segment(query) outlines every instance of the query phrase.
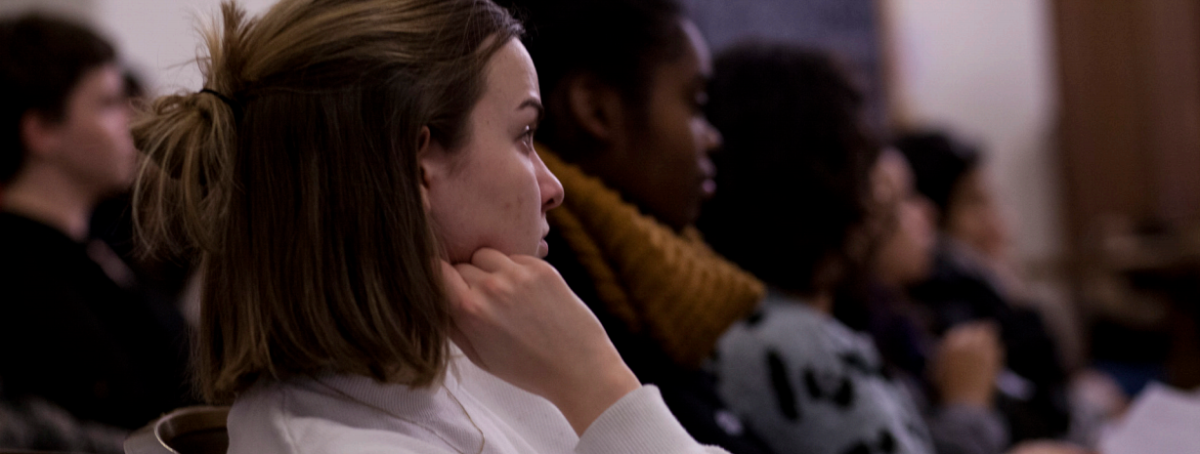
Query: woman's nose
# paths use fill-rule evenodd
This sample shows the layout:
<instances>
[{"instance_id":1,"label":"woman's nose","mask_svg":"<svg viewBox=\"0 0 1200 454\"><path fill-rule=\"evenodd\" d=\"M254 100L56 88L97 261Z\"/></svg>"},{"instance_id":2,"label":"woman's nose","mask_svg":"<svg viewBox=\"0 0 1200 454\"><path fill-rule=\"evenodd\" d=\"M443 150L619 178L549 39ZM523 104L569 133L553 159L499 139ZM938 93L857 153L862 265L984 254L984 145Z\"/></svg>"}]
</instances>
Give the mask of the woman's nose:
<instances>
[{"instance_id":1,"label":"woman's nose","mask_svg":"<svg viewBox=\"0 0 1200 454\"><path fill-rule=\"evenodd\" d=\"M543 212L556 208L562 204L565 194L564 189L557 177L547 168L541 159L537 156L536 161L538 183L542 198L542 208Z\"/></svg>"}]
</instances>

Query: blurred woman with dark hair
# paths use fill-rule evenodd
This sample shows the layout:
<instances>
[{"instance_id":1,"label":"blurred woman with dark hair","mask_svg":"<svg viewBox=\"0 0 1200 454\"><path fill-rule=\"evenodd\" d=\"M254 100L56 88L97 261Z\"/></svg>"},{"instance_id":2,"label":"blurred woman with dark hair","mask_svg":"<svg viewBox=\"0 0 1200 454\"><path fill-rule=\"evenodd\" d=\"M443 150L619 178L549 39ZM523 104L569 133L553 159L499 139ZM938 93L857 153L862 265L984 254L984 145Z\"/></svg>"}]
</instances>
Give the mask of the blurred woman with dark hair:
<instances>
[{"instance_id":1,"label":"blurred woman with dark hair","mask_svg":"<svg viewBox=\"0 0 1200 454\"><path fill-rule=\"evenodd\" d=\"M717 398L710 377L700 366L712 352L717 338L736 320L748 314L762 297L761 283L710 251L692 226L703 200L716 190L710 152L720 145L720 134L706 120L703 110L711 64L706 42L675 0L506 0L517 16L527 18L530 32L526 42L536 62L546 97L546 116L538 133L544 158L571 196L548 217L552 226L548 259L600 319L621 355L642 382L657 384L675 415L696 439L740 453L757 453L766 449Z\"/></svg>"}]
</instances>

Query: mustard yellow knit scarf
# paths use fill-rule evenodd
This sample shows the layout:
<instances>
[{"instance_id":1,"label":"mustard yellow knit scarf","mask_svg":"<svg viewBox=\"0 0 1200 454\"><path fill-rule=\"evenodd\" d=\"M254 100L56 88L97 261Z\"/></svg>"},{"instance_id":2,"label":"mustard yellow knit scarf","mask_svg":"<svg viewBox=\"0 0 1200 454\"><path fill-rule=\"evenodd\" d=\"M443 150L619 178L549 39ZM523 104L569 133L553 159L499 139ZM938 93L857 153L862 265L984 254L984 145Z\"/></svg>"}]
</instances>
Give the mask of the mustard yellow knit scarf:
<instances>
[{"instance_id":1,"label":"mustard yellow knit scarf","mask_svg":"<svg viewBox=\"0 0 1200 454\"><path fill-rule=\"evenodd\" d=\"M617 192L575 166L564 162L547 149L539 147L538 152L548 167L561 181L566 195L563 205L547 214L551 225L563 238L591 277L602 304L626 323L633 333L647 333L669 355L681 365L697 368L711 353L719 336L734 322L748 315L764 296L764 286L753 277L716 254L703 242L698 231L690 227L680 234L640 212L636 207L622 200Z\"/></svg>"}]
</instances>

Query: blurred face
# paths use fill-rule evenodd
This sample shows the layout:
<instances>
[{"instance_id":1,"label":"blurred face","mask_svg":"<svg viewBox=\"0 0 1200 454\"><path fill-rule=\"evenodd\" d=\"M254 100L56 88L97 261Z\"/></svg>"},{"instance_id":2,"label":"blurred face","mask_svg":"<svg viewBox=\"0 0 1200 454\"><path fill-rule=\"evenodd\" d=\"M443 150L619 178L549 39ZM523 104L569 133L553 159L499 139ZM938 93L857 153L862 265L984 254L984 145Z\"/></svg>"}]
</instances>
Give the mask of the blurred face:
<instances>
[{"instance_id":1,"label":"blurred face","mask_svg":"<svg viewBox=\"0 0 1200 454\"><path fill-rule=\"evenodd\" d=\"M48 156L86 192L98 198L122 191L131 184L135 169L136 152L129 130L129 111L121 73L117 65L109 64L86 72L66 100L62 121L53 127L51 146L54 150Z\"/></svg>"},{"instance_id":2,"label":"blurred face","mask_svg":"<svg viewBox=\"0 0 1200 454\"><path fill-rule=\"evenodd\" d=\"M644 108L644 124L628 124L628 140L624 141L625 150L620 150L625 164L623 177L610 182L633 202L665 224L678 230L693 223L698 217L701 203L717 190L714 181L715 169L708 154L721 144L720 134L704 117L703 108L707 100L706 86L711 73L711 56L703 39L693 23L685 20L681 22L684 39L684 53L677 59L661 64L653 73L650 93Z\"/></svg>"},{"instance_id":3,"label":"blurred face","mask_svg":"<svg viewBox=\"0 0 1200 454\"><path fill-rule=\"evenodd\" d=\"M543 257L548 252L544 238L549 229L545 213L560 204L563 198L562 186L540 159L533 146L533 135L542 113L538 82L532 61L523 45L518 40L511 40L491 57L486 66L484 94L470 114L469 138L460 150L448 150L433 142L421 155L422 181L435 231L445 248L446 258L453 263L468 262L476 250L486 247L511 255L519 254Z\"/></svg>"},{"instance_id":4,"label":"blurred face","mask_svg":"<svg viewBox=\"0 0 1200 454\"><path fill-rule=\"evenodd\" d=\"M982 168L976 168L963 176L956 186L947 207L946 226L948 234L987 255L997 257L1003 254L1009 241L1007 229Z\"/></svg>"},{"instance_id":5,"label":"blurred face","mask_svg":"<svg viewBox=\"0 0 1200 454\"><path fill-rule=\"evenodd\" d=\"M911 169L902 155L894 151L884 151L872 172L875 197L879 214L886 228L874 261L876 275L883 283L898 286L914 283L926 277L930 272L935 241L935 229L932 221L933 211L931 204L916 191Z\"/></svg>"}]
</instances>

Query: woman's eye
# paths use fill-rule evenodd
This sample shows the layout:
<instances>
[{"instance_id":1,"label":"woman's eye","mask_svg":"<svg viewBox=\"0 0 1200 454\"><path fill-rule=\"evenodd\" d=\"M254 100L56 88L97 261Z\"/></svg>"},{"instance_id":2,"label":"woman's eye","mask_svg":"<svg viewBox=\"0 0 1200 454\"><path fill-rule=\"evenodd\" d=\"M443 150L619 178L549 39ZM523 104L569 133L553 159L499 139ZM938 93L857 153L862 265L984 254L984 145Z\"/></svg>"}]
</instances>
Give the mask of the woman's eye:
<instances>
[{"instance_id":1,"label":"woman's eye","mask_svg":"<svg viewBox=\"0 0 1200 454\"><path fill-rule=\"evenodd\" d=\"M526 146L528 150L534 150L534 135L536 131L536 127L527 126L524 130L520 138L522 144Z\"/></svg>"}]
</instances>

